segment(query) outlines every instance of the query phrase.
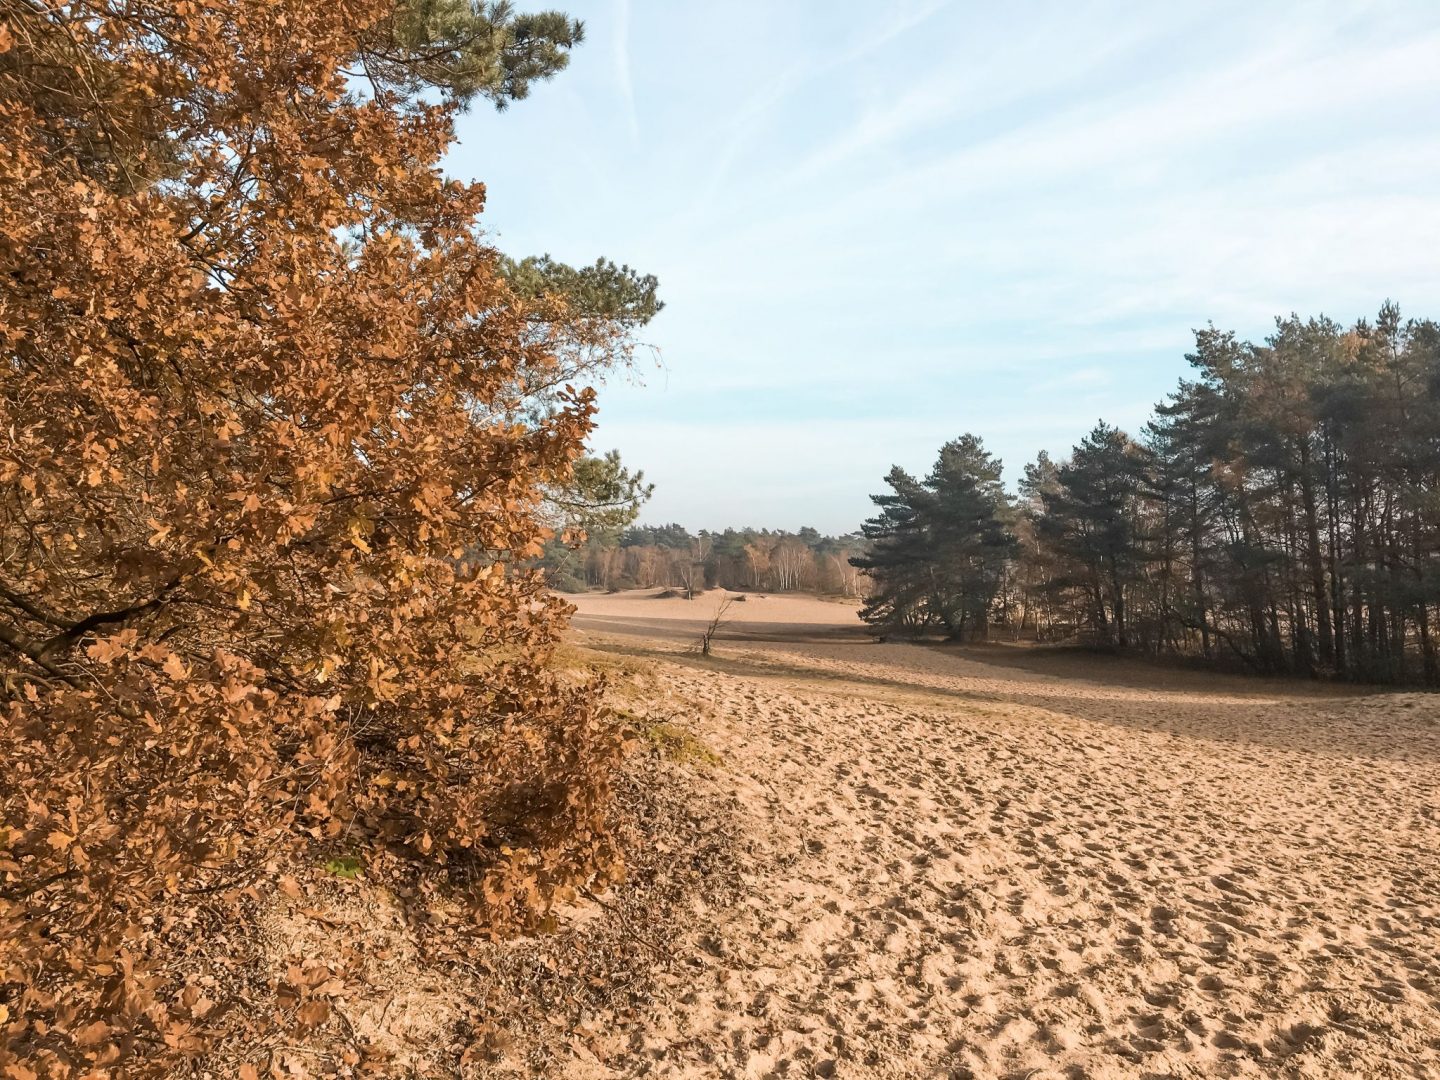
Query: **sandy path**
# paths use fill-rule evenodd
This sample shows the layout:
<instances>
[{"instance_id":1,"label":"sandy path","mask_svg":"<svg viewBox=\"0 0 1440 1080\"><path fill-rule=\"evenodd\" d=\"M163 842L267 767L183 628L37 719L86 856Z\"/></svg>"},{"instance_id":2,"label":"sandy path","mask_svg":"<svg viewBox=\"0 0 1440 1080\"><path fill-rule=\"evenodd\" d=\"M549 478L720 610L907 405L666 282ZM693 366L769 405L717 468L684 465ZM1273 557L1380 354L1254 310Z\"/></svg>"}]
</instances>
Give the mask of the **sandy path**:
<instances>
[{"instance_id":1,"label":"sandy path","mask_svg":"<svg viewBox=\"0 0 1440 1080\"><path fill-rule=\"evenodd\" d=\"M680 655L675 640L652 643L671 708L724 760L696 776L701 795L737 796L746 816L745 900L712 907L698 900L693 931L642 1034L616 1031L611 1051L574 1075L797 1077L1440 1077L1440 706L1423 695L1345 697L1301 687L1157 671L1115 662L1030 659L1011 652L815 641L725 644L710 665ZM637 639L601 636L582 618L584 642L635 651Z\"/></svg>"}]
</instances>

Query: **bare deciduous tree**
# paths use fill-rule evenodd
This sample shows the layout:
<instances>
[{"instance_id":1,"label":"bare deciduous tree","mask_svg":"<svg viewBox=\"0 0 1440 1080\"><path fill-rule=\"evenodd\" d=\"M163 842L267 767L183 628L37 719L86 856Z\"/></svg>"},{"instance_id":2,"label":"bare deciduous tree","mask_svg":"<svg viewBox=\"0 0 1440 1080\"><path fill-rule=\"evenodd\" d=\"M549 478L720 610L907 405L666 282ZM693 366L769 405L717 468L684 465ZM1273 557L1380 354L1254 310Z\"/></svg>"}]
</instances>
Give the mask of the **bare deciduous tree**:
<instances>
[{"instance_id":1,"label":"bare deciduous tree","mask_svg":"<svg viewBox=\"0 0 1440 1080\"><path fill-rule=\"evenodd\" d=\"M700 651L703 656L710 656L712 652L712 645L718 633L729 621L727 617L735 602L735 597L726 595L717 606L713 617L702 634L700 642Z\"/></svg>"}]
</instances>

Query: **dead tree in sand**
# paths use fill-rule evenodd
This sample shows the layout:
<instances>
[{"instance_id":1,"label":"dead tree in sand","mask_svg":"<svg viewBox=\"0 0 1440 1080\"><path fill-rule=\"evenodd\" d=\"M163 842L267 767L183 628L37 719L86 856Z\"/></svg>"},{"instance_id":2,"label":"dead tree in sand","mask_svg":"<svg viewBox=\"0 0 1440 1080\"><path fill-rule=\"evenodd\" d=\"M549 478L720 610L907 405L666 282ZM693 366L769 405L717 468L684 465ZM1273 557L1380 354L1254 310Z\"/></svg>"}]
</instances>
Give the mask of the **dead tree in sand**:
<instances>
[{"instance_id":1,"label":"dead tree in sand","mask_svg":"<svg viewBox=\"0 0 1440 1080\"><path fill-rule=\"evenodd\" d=\"M726 617L735 601L734 596L726 596L717 606L714 616L703 633L700 640L700 651L703 656L710 656L712 651L712 644L719 630L729 621Z\"/></svg>"}]
</instances>

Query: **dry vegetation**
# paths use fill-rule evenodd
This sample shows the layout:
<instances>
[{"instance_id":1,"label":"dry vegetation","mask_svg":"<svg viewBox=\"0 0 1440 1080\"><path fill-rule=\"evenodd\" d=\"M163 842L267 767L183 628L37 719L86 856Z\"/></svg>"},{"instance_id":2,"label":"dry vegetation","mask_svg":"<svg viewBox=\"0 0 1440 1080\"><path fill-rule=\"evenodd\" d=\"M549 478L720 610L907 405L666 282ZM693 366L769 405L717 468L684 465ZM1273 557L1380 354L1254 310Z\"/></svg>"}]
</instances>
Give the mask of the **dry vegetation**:
<instances>
[{"instance_id":1,"label":"dry vegetation","mask_svg":"<svg viewBox=\"0 0 1440 1080\"><path fill-rule=\"evenodd\" d=\"M621 874L609 793L623 735L591 684L567 685L546 668L566 615L526 565L549 536L535 515L542 489L567 481L591 425L593 393L564 384L624 351L617 326L513 287L476 226L486 192L442 176L457 102L431 103L367 63L393 29L385 0L0 3L0 347L0 806L0 1072L15 1078L163 1074L224 1036L267 1047L273 1033L322 1028L387 968L368 965L338 928L323 948L273 970L251 936L275 891L305 897L289 880L317 864L385 879L410 919L451 918L471 935L544 926L554 904Z\"/></svg>"},{"instance_id":2,"label":"dry vegetation","mask_svg":"<svg viewBox=\"0 0 1440 1080\"><path fill-rule=\"evenodd\" d=\"M362 870L351 878L315 863L300 869L278 894L255 897L244 921L228 934L212 937L195 967L223 978L208 994L228 1000L238 1014L229 1034L194 1064L199 1076L230 1077L250 1065L258 1076L472 1076L585 1075L639 1047L647 1018L661 1008L669 982L683 977L687 961L681 949L700 901L728 906L742 897L736 800L712 794L698 801L691 787L720 764L714 752L672 718L682 708L648 672L650 664L569 647L558 658L576 677L603 670L610 679L609 701L628 736L629 753L616 780L613 821L628 862L624 880L599 893L584 889L554 908L532 934L488 939L460 907L432 901L418 907L402 882ZM298 1025L286 1021L308 1006L316 1022Z\"/></svg>"}]
</instances>

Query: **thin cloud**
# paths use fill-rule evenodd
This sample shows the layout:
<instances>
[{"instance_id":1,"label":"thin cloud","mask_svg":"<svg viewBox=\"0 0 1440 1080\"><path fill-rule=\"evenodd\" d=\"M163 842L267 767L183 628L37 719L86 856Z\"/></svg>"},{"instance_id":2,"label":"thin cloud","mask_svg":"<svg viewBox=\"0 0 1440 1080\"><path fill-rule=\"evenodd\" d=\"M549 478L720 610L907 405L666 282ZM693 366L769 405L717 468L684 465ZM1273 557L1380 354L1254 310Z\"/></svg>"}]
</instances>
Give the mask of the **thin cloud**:
<instances>
[{"instance_id":1,"label":"thin cloud","mask_svg":"<svg viewBox=\"0 0 1440 1080\"><path fill-rule=\"evenodd\" d=\"M866 26L850 45L831 55L793 62L779 76L748 97L731 122L729 134L702 188L699 207L708 208L728 179L746 147L759 139L760 122L790 95L806 84L822 77L838 68L855 64L883 49L890 43L922 25L948 6L950 0L932 0L905 11L882 26Z\"/></svg>"},{"instance_id":2,"label":"thin cloud","mask_svg":"<svg viewBox=\"0 0 1440 1080\"><path fill-rule=\"evenodd\" d=\"M668 361L664 378L604 391L599 434L660 484L650 516L723 523L723 512L779 524L853 525L891 459L924 467L940 442L968 429L983 435L1014 473L1042 447L1059 457L1102 416L1132 430L1188 370L1191 329L1209 322L1258 338L1290 310L1354 320L1391 295L1415 315L1440 289L1440 65L1440 9L1429 3L1222 3L1195 8L1098 2L1075 5L916 5L899 11L836 0L822 21L782 5L740 0L728 9L591 0L613 14L617 40L590 65L577 55L574 87L533 127L487 121L472 175L495 182L494 219L530 247L581 259L603 253L659 275L667 309L647 331ZM614 138L635 98L614 89L633 78L646 113L643 143ZM553 169L556 126L563 126L571 169ZM596 123L601 107L615 109L614 124Z\"/></svg>"},{"instance_id":3,"label":"thin cloud","mask_svg":"<svg viewBox=\"0 0 1440 1080\"><path fill-rule=\"evenodd\" d=\"M639 143L640 129L633 85L630 55L630 36L631 0L616 0L613 59L616 77L632 142Z\"/></svg>"}]
</instances>

